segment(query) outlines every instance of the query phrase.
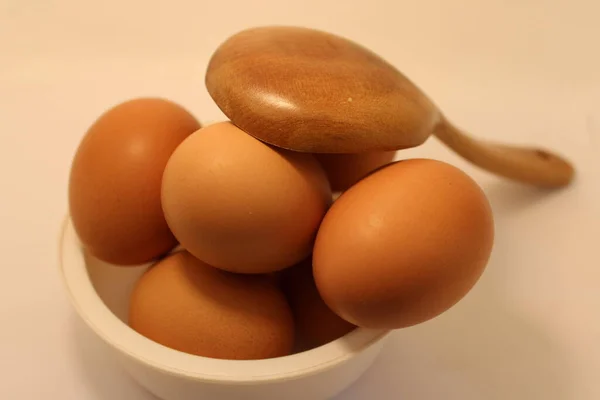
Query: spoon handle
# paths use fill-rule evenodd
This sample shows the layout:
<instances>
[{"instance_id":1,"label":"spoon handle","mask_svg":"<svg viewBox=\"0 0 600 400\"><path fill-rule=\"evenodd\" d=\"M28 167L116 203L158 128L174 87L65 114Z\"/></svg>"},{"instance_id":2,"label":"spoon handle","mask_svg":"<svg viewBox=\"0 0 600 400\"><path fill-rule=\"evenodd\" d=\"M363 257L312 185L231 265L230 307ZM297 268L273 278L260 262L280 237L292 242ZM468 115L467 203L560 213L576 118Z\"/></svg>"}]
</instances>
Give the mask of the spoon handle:
<instances>
[{"instance_id":1,"label":"spoon handle","mask_svg":"<svg viewBox=\"0 0 600 400\"><path fill-rule=\"evenodd\" d=\"M504 177L525 183L542 187L555 188L566 186L572 181L574 174L574 168L569 162L559 156L542 149L532 148L524 148L487 142L475 139L454 126L443 117L434 130L434 135L449 147L461 156L476 165L488 171Z\"/></svg>"}]
</instances>

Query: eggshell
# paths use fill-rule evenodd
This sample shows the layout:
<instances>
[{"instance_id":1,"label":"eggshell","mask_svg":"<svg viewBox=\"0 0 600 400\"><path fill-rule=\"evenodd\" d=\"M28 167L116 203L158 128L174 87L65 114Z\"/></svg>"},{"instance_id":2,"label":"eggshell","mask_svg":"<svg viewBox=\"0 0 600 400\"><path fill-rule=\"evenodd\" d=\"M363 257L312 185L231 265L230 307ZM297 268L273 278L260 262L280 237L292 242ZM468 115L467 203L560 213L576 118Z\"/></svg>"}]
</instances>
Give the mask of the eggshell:
<instances>
[{"instance_id":1,"label":"eggshell","mask_svg":"<svg viewBox=\"0 0 600 400\"><path fill-rule=\"evenodd\" d=\"M167 100L154 98L142 98L128 101L111 108L98 118L85 135L78 148L72 163L69 181L69 209L74 226L80 239L91 254L104 261L120 265L135 265L148 262L167 252L176 245L176 240L170 231L163 214L160 195L162 174L170 156L177 146L190 134L200 128L200 124L190 113L180 106Z\"/></svg>"},{"instance_id":2,"label":"eggshell","mask_svg":"<svg viewBox=\"0 0 600 400\"><path fill-rule=\"evenodd\" d=\"M364 177L373 171L393 161L397 151L385 151L383 152L373 152L354 154L315 154L315 156L325 171L333 191L344 191Z\"/></svg>"},{"instance_id":3,"label":"eggshell","mask_svg":"<svg viewBox=\"0 0 600 400\"><path fill-rule=\"evenodd\" d=\"M289 355L292 350L294 339L294 325L291 311L282 292L265 277L234 274L214 268L197 259L184 250L169 256L155 265L142 276L132 293L129 316L129 325L139 333L156 342L173 349L195 355L224 359L263 359Z\"/></svg>"},{"instance_id":4,"label":"eggshell","mask_svg":"<svg viewBox=\"0 0 600 400\"><path fill-rule=\"evenodd\" d=\"M163 177L162 200L167 221L176 237L188 251L209 264L228 271L242 273L265 273L279 270L299 262L311 252L317 229L331 201L331 191L324 172L312 155L274 148L263 143L242 131L228 121L208 126L190 136L176 150L169 161Z\"/></svg>"},{"instance_id":5,"label":"eggshell","mask_svg":"<svg viewBox=\"0 0 600 400\"><path fill-rule=\"evenodd\" d=\"M457 168L443 162L424 159L417 159L393 163L366 177L341 195L332 206L323 221L317 236L313 257L314 276L319 292L329 307L346 320L362 327L391 329L411 326L433 318L450 308L468 293L482 274L490 256L494 237L494 228L492 212L487 199L480 187L466 174Z\"/></svg>"},{"instance_id":6,"label":"eggshell","mask_svg":"<svg viewBox=\"0 0 600 400\"><path fill-rule=\"evenodd\" d=\"M313 277L311 258L291 268L284 270L282 274L282 286L293 312L296 328L297 336L302 342L301 347L314 348L328 343L341 337L354 330L356 326L339 317L325 304L316 287Z\"/></svg>"}]
</instances>

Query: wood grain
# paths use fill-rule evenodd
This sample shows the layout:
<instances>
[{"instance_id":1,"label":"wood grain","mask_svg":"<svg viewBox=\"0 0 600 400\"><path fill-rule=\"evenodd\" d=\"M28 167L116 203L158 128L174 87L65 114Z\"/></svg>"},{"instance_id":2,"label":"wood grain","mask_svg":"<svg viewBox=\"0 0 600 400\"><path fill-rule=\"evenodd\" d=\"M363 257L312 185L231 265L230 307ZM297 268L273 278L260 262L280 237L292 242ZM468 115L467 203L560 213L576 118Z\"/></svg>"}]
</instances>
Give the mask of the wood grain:
<instances>
[{"instance_id":1,"label":"wood grain","mask_svg":"<svg viewBox=\"0 0 600 400\"><path fill-rule=\"evenodd\" d=\"M298 151L321 153L353 153L371 150L392 150L420 145L430 134L439 114L432 104L413 84L382 58L353 42L324 32L298 27L260 27L243 31L230 37L217 49L209 63L206 75L206 86L212 97L228 118L243 130L270 144Z\"/></svg>"}]
</instances>

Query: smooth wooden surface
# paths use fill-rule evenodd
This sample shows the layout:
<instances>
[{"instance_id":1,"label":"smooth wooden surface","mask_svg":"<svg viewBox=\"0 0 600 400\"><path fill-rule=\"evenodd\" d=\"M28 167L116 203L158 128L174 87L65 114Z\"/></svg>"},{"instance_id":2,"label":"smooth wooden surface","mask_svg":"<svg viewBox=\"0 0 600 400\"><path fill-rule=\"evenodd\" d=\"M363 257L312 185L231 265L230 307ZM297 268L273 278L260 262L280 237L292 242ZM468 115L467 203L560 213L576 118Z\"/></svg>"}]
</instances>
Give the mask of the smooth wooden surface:
<instances>
[{"instance_id":1,"label":"smooth wooden surface","mask_svg":"<svg viewBox=\"0 0 600 400\"><path fill-rule=\"evenodd\" d=\"M575 170L572 164L568 161L550 151L540 148L520 147L481 141L474 138L463 132L444 119L436 127L434 131L435 136L458 154L479 167L494 173L500 176L524 183L549 188L559 188L570 184L574 177Z\"/></svg>"},{"instance_id":2,"label":"smooth wooden surface","mask_svg":"<svg viewBox=\"0 0 600 400\"><path fill-rule=\"evenodd\" d=\"M3 277L0 281L0 398L10 400L157 400L123 373L104 344L82 327L66 297L57 268L57 239L66 210L69 164L85 129L109 105L140 95L166 96L189 108L204 124L226 119L204 88L204 71L214 49L231 34L255 24L301 24L337 32L362 43L388 59L421 86L456 124L485 141L540 145L560 151L577 166L577 178L566 189L549 193L501 179L476 167L433 138L416 148L399 151L398 158L428 157L453 163L474 177L489 197L497 223L497 235L492 259L479 285L455 308L432 322L395 333L372 369L336 400L600 400L600 345L598 242L600 225L600 55L598 50L600 3L596 0L524 0L520 2L463 0L459 4L446 0L395 1L383 0L332 2L313 0L286 2L271 0L243 1L223 0L209 4L196 1L151 2L142 0L89 2L70 0L43 2L11 0L0 2L0 178L0 225Z\"/></svg>"},{"instance_id":3,"label":"smooth wooden surface","mask_svg":"<svg viewBox=\"0 0 600 400\"><path fill-rule=\"evenodd\" d=\"M323 31L301 27L263 26L244 30L233 35L218 47L210 61L205 78L207 89L219 107L236 125L250 134L270 144L298 151L318 153L359 153L410 148L420 145L433 133L454 151L480 167L498 175L525 183L545 187L561 187L570 183L574 172L573 165L550 151L482 143L470 138L447 122L426 95L395 67L365 47L338 35Z\"/></svg>"},{"instance_id":4,"label":"smooth wooden surface","mask_svg":"<svg viewBox=\"0 0 600 400\"><path fill-rule=\"evenodd\" d=\"M206 74L207 89L221 110L239 127L254 136L270 144L297 151L321 153L353 153L374 150L390 150L413 147L422 144L430 134L438 118L437 109L421 91L386 61L367 49L353 42L329 33L301 27L266 26L247 29L229 37L215 52L209 63Z\"/></svg>"}]
</instances>

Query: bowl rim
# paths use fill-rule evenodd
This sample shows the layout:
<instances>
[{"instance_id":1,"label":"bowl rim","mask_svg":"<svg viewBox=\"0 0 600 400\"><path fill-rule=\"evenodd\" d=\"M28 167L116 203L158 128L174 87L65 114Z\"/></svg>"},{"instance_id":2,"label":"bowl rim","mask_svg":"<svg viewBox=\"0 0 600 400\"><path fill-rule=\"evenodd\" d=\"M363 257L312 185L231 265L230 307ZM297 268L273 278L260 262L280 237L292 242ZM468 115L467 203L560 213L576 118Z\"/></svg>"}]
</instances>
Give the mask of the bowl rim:
<instances>
[{"instance_id":1,"label":"bowl rim","mask_svg":"<svg viewBox=\"0 0 600 400\"><path fill-rule=\"evenodd\" d=\"M317 348L303 352L282 357L260 360L224 360L192 355L169 348L147 338L135 331L113 314L96 292L87 270L82 247L68 213L63 222L59 238L59 261L60 273L70 301L79 316L93 332L109 345L131 360L161 372L193 380L215 383L244 384L281 381L322 372L350 360L385 339L391 331L385 330L358 328L343 337Z\"/></svg>"}]
</instances>

